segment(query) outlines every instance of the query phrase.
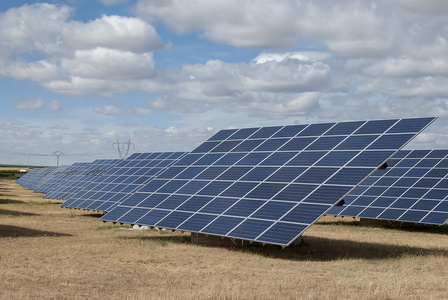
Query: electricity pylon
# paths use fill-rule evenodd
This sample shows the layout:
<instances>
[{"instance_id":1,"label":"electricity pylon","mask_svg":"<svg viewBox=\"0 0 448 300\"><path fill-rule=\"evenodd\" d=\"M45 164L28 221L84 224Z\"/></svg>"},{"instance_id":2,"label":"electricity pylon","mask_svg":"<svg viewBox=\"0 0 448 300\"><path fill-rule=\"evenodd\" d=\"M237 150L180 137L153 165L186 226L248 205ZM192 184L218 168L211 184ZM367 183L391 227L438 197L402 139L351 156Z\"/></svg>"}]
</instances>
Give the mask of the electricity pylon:
<instances>
[{"instance_id":1,"label":"electricity pylon","mask_svg":"<svg viewBox=\"0 0 448 300\"><path fill-rule=\"evenodd\" d=\"M132 144L130 139L128 142L120 142L117 138L117 142L113 143L113 149L116 144L118 149L119 155L121 159L126 159L128 155L130 148L131 145L135 146L133 142ZM124 153L123 155L122 149L126 151ZM126 146L128 147L125 147Z\"/></svg>"},{"instance_id":2,"label":"electricity pylon","mask_svg":"<svg viewBox=\"0 0 448 300\"><path fill-rule=\"evenodd\" d=\"M64 153L60 151L54 151L52 154L52 156L56 156L57 158L57 168L59 165L59 157L63 155L64 155Z\"/></svg>"}]
</instances>

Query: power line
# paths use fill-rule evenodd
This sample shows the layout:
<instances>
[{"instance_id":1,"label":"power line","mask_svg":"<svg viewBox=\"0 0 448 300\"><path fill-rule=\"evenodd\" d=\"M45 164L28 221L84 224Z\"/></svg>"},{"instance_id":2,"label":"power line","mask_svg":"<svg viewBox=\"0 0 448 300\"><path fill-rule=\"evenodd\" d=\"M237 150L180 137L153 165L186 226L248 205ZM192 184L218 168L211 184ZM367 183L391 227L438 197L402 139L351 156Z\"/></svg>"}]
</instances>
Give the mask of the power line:
<instances>
[{"instance_id":1,"label":"power line","mask_svg":"<svg viewBox=\"0 0 448 300\"><path fill-rule=\"evenodd\" d=\"M0 149L0 154L5 153L11 155L16 155L35 156L55 156L52 154L30 153L14 151ZM97 152L91 153L93 152L86 153L88 152L82 153L73 153L65 154L64 152L64 156L93 156L101 154L111 154L115 151L113 150L109 150L105 151Z\"/></svg>"},{"instance_id":2,"label":"power line","mask_svg":"<svg viewBox=\"0 0 448 300\"><path fill-rule=\"evenodd\" d=\"M0 149L1 152L4 152L8 154L18 155L35 156L51 156L51 154L43 154L31 153L27 153L15 151L4 150Z\"/></svg>"}]
</instances>

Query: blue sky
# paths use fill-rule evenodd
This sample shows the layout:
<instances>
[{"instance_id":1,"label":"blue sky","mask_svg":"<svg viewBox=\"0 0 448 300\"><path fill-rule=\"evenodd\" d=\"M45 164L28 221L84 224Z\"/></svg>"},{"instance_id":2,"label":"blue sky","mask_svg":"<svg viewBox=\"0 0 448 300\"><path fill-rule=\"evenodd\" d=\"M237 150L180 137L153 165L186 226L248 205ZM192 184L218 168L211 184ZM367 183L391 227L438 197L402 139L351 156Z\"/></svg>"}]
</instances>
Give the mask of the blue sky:
<instances>
[{"instance_id":1,"label":"blue sky","mask_svg":"<svg viewBox=\"0 0 448 300\"><path fill-rule=\"evenodd\" d=\"M190 0L156 1L142 0L57 0L44 2L24 1L0 1L0 137L3 142L0 148L0 163L55 165L56 159L50 155L55 151L63 151L60 163L69 164L79 161L92 161L97 158L118 158L118 151L113 149L113 142L130 140L136 145L130 152L189 151L220 129L226 128L369 119L439 116L438 120L410 144L408 148L447 148L448 110L448 4L444 1L339 1L335 2L278 0L251 1L247 0L228 0L224 1Z\"/></svg>"}]
</instances>

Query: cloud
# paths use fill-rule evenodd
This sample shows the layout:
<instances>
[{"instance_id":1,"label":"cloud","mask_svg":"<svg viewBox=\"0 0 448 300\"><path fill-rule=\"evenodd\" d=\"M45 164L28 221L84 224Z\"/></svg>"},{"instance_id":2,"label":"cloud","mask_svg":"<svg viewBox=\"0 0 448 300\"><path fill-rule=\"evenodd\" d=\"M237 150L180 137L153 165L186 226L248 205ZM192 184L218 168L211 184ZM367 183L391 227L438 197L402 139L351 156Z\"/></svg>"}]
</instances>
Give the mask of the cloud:
<instances>
[{"instance_id":1,"label":"cloud","mask_svg":"<svg viewBox=\"0 0 448 300\"><path fill-rule=\"evenodd\" d=\"M277 48L294 47L303 40L324 44L333 51L346 55L382 55L395 47L394 30L401 30L400 23L388 18L389 13L385 4L372 4L368 2L316 3L315 1L269 0L258 3L247 0L228 0L224 1L190 0L157 1L147 0L140 0L135 12L141 17L152 22L159 20L178 33L182 34L192 31L198 31L203 36L217 43L228 44L239 47L266 48ZM406 15L398 15L404 19Z\"/></svg>"},{"instance_id":2,"label":"cloud","mask_svg":"<svg viewBox=\"0 0 448 300\"><path fill-rule=\"evenodd\" d=\"M100 0L98 1L105 5L114 5L130 2L130 0Z\"/></svg>"},{"instance_id":3,"label":"cloud","mask_svg":"<svg viewBox=\"0 0 448 300\"><path fill-rule=\"evenodd\" d=\"M59 134L55 132L51 131L45 131L38 135L38 138L48 140L60 140L62 136Z\"/></svg>"},{"instance_id":4,"label":"cloud","mask_svg":"<svg viewBox=\"0 0 448 300\"><path fill-rule=\"evenodd\" d=\"M0 50L0 76L6 76L18 79L27 79L37 82L46 88L57 93L72 96L83 96L92 93L97 93L109 95L135 88L135 80L151 78L154 74L155 66L152 51L161 50L164 46L160 38L152 25L138 18L113 15L106 15L86 23L70 20L73 10L67 6L59 6L43 3L39 3L10 9L0 15L0 39L2 43Z\"/></svg>"},{"instance_id":5,"label":"cloud","mask_svg":"<svg viewBox=\"0 0 448 300\"><path fill-rule=\"evenodd\" d=\"M20 61L11 61L6 64L0 71L0 75L12 77L16 79L28 79L39 82L45 82L59 79L65 76L64 72L57 64L51 63L45 60L41 60L34 62L27 62L22 60Z\"/></svg>"},{"instance_id":6,"label":"cloud","mask_svg":"<svg viewBox=\"0 0 448 300\"><path fill-rule=\"evenodd\" d=\"M21 130L9 132L14 138L23 139L31 139L35 137L36 135L36 131L29 128L22 128Z\"/></svg>"},{"instance_id":7,"label":"cloud","mask_svg":"<svg viewBox=\"0 0 448 300\"><path fill-rule=\"evenodd\" d=\"M196 0L182 0L162 1L140 0L135 11L141 17L152 22L160 21L176 32L182 34L193 31L215 42L241 47L272 48L291 48L306 42L316 45L323 45L332 52L342 56L357 57L375 57L389 55L407 47L422 45L423 41L434 43L434 38L443 34L445 21L444 14L448 9L445 2L436 0L424 5L419 4L418 1L385 1L363 2L341 1L328 3L305 0L300 1L284 0L269 0L259 3L248 0L222 0L218 1Z\"/></svg>"},{"instance_id":8,"label":"cloud","mask_svg":"<svg viewBox=\"0 0 448 300\"><path fill-rule=\"evenodd\" d=\"M107 105L105 106L93 108L93 111L98 114L109 116L119 116L126 117L143 116L152 115L153 113L152 109L146 108L122 109L113 105L112 105Z\"/></svg>"},{"instance_id":9,"label":"cloud","mask_svg":"<svg viewBox=\"0 0 448 300\"><path fill-rule=\"evenodd\" d=\"M383 60L375 61L370 64L363 69L363 75L374 78L377 77L393 77L397 78L429 76L436 74L447 76L448 74L448 61L439 57L433 58L429 57L421 58L416 58L409 56L400 56L402 57L391 58L387 58Z\"/></svg>"},{"instance_id":10,"label":"cloud","mask_svg":"<svg viewBox=\"0 0 448 300\"><path fill-rule=\"evenodd\" d=\"M76 126L69 124L70 130L63 131L43 124L36 130L36 120L26 125L34 130L17 130L24 136L52 137L51 131L62 135L59 145L69 148L78 145L99 149L111 145L106 139L115 138L120 128L124 137L138 140L137 146L146 151L182 149L189 150L211 134L207 127L218 128L361 119L371 119L439 115L438 126L417 141L421 144L436 147L448 144L447 139L442 137L448 126L441 118L448 118L447 58L448 46L448 5L441 0L418 1L414 0L374 1L345 1L329 2L305 0L268 0L260 2L245 0L173 0L169 1L139 0L135 10L136 17L112 16L104 15L88 22L74 21L75 12L71 7L46 4L25 5L0 14L0 75L22 80L33 80L49 91L73 97L85 97L92 94L114 98L115 94L133 91L150 99L147 106L136 108L131 95L126 103L85 108ZM39 103L37 98L32 101L20 101L13 104L16 108L60 110L61 104L57 101ZM193 55L202 59L202 52L185 54L193 35L198 35L202 49L210 59L204 63L190 63ZM158 56L153 52L167 50L153 26L160 26L172 39L174 52ZM157 65L158 61L174 60L182 67L163 69ZM18 135L9 125L2 133L9 136ZM143 119L162 120L156 127L149 122L143 125ZM176 45L178 36L172 35L170 29L181 35L183 45ZM122 1L102 0L104 5L114 5ZM65 124L65 120L55 119L53 124ZM217 51L228 51L225 60ZM97 127L96 131L80 129L86 127ZM233 46L223 48L211 43Z\"/></svg>"},{"instance_id":11,"label":"cloud","mask_svg":"<svg viewBox=\"0 0 448 300\"><path fill-rule=\"evenodd\" d=\"M57 79L43 81L41 84L47 89L60 94L80 97L95 93L101 94L110 97L117 93L121 93L136 89L138 90L139 80L154 78L155 72L155 67L152 53L135 53L103 48L96 48L88 50L77 50L72 58L62 58L59 66L59 70L67 75Z\"/></svg>"},{"instance_id":12,"label":"cloud","mask_svg":"<svg viewBox=\"0 0 448 300\"><path fill-rule=\"evenodd\" d=\"M60 104L57 100L53 100L45 104L45 100L41 97L37 97L39 98L31 98L27 100L23 101L11 101L11 105L16 108L18 109L27 110L36 110L44 108L48 108L54 111L57 111L61 109L61 105Z\"/></svg>"},{"instance_id":13,"label":"cloud","mask_svg":"<svg viewBox=\"0 0 448 300\"><path fill-rule=\"evenodd\" d=\"M13 53L25 53L34 51L38 51L44 53L50 53L58 51L62 42L60 31L72 12L71 8L67 6L57 6L45 3L26 5L16 8L12 8L0 15L0 37L2 41L2 45L0 52L2 56L7 56Z\"/></svg>"},{"instance_id":14,"label":"cloud","mask_svg":"<svg viewBox=\"0 0 448 300\"><path fill-rule=\"evenodd\" d=\"M203 112L217 109L228 112L245 112L252 115L265 116L269 118L278 118L286 115L307 113L318 107L320 92L332 88L332 83L329 66L321 61L288 57L278 60L263 59L256 63L227 63L217 60L209 61L205 64L186 65L180 70L159 71L156 79L142 82L142 88L150 93L164 95L149 103L154 108L186 113L191 112Z\"/></svg>"},{"instance_id":15,"label":"cloud","mask_svg":"<svg viewBox=\"0 0 448 300\"><path fill-rule=\"evenodd\" d=\"M140 54L105 48L97 48L88 50L77 50L72 59L63 58L61 61L61 67L64 71L72 76L78 76L82 78L90 78L116 80L128 80L147 79L154 76L154 63L152 53L146 53Z\"/></svg>"},{"instance_id":16,"label":"cloud","mask_svg":"<svg viewBox=\"0 0 448 300\"><path fill-rule=\"evenodd\" d=\"M292 52L263 52L253 60L260 64L275 61L281 64L288 58L296 58L302 61L309 60L325 61L328 68L328 77L333 79L333 91L346 92L345 88L350 85L354 88L353 93L359 97L367 97L370 92L390 93L394 97L406 96L439 97L447 97L448 93L441 83L447 79L448 67L446 57L448 51L447 22L444 16L448 11L448 6L445 2L436 0L429 1L427 6L415 1L382 1L364 2L340 1L336 3L326 3L313 1L267 0L261 4L247 0L239 1L235 0L225 1L187 0L157 1L139 0L136 12L140 17L150 21L160 21L178 33L194 32L214 42L232 45L237 47L276 48L294 48L302 46L326 50L324 51ZM280 76L277 81L273 79L271 89L288 90L288 86L284 86L284 78ZM260 69L260 77L267 77L268 71Z\"/></svg>"},{"instance_id":17,"label":"cloud","mask_svg":"<svg viewBox=\"0 0 448 300\"><path fill-rule=\"evenodd\" d=\"M396 96L446 97L446 90L441 83L446 80L447 72L446 54L448 50L447 23L443 13L448 11L443 1L429 1L425 7L415 1L387 1L361 2L342 1L337 4L311 1L269 0L258 3L246 0L213 1L195 0L149 1L139 0L134 10L138 17L110 16L105 15L85 23L70 19L74 12L71 7L46 4L27 5L9 10L0 16L0 37L6 47L0 47L0 76L33 80L52 92L74 97L84 97L92 93L112 97L118 93L142 90L158 96L156 107L177 107L181 110L199 111L210 110L213 103L225 108L232 101L247 103L246 107L274 97L285 99L284 94L296 93L295 97L300 99L302 93L320 92L322 97L329 93L346 93L361 98L375 92ZM205 64L188 65L172 70L156 70L153 51L163 50L164 46L155 29L149 22L161 22L180 34L195 32L202 38L238 47L261 48L261 53L250 63L228 63L218 60L211 60ZM38 53L38 59L30 59L31 55L12 60L11 57L20 57L24 54ZM297 48L318 50L314 51L282 51ZM101 1L105 4L112 4L117 1Z\"/></svg>"},{"instance_id":18,"label":"cloud","mask_svg":"<svg viewBox=\"0 0 448 300\"><path fill-rule=\"evenodd\" d=\"M53 100L51 101L47 104L47 106L48 108L54 111L58 111L61 110L61 105L58 100Z\"/></svg>"},{"instance_id":19,"label":"cloud","mask_svg":"<svg viewBox=\"0 0 448 300\"><path fill-rule=\"evenodd\" d=\"M303 61L309 61L313 60L322 61L330 58L331 56L330 52L316 51L297 51L295 52L274 53L264 52L260 53L257 57L253 59L257 64L264 63L272 61L280 62L288 58L293 59L297 59Z\"/></svg>"},{"instance_id":20,"label":"cloud","mask_svg":"<svg viewBox=\"0 0 448 300\"><path fill-rule=\"evenodd\" d=\"M65 130L69 129L69 125L68 127L67 124L61 123L59 123L54 126L48 127L51 129Z\"/></svg>"},{"instance_id":21,"label":"cloud","mask_svg":"<svg viewBox=\"0 0 448 300\"><path fill-rule=\"evenodd\" d=\"M161 40L153 26L141 20L136 18L113 15L111 16L103 15L100 19L96 19L87 23L75 22L63 23L64 27L61 31L61 39L71 49L88 49L100 47L139 53L143 53L162 49L163 47Z\"/></svg>"},{"instance_id":22,"label":"cloud","mask_svg":"<svg viewBox=\"0 0 448 300\"><path fill-rule=\"evenodd\" d=\"M178 132L178 128L177 128L173 126L169 127L164 130L165 133L170 134L177 134Z\"/></svg>"},{"instance_id":23,"label":"cloud","mask_svg":"<svg viewBox=\"0 0 448 300\"><path fill-rule=\"evenodd\" d=\"M131 82L126 82L112 81L105 79L89 78L85 78L77 76L73 76L65 80L59 80L44 82L43 81L42 86L51 91L64 95L74 97L83 97L90 94L99 94L108 97L113 97L114 94L119 93L123 93L127 91L131 90L135 88L135 84Z\"/></svg>"},{"instance_id":24,"label":"cloud","mask_svg":"<svg viewBox=\"0 0 448 300\"><path fill-rule=\"evenodd\" d=\"M82 50L100 47L132 52L141 53L162 49L163 44L153 26L137 18L113 15L109 16L105 15L87 23L69 20L73 10L67 6L59 6L43 3L39 3L9 9L0 16L0 23L1 27L0 36L4 44L1 49L4 54L21 53L36 51L45 54L67 55L77 50Z\"/></svg>"},{"instance_id":25,"label":"cloud","mask_svg":"<svg viewBox=\"0 0 448 300\"><path fill-rule=\"evenodd\" d=\"M150 22L161 22L179 34L194 33L213 42L244 48L264 49L253 59L253 63L228 63L217 60L211 60L204 64L186 65L176 70L159 70L156 79L143 82L142 87L147 92L161 96L152 101L151 107L183 113L200 113L218 110L224 112L243 113L265 119L274 119L294 115L301 116L313 114L316 120L351 119L360 117L377 118L395 115L426 115L427 111L412 109L414 103L420 107L424 101L437 108L429 110L434 114L443 114L438 103L448 98L447 80L448 70L446 55L448 51L447 20L448 6L444 1L435 0L422 4L418 1L340 1L331 3L311 1L269 0L258 3L248 0L213 1L199 0L183 0L161 1L140 0L135 11L138 16ZM313 51L292 51L295 49L313 49Z\"/></svg>"},{"instance_id":26,"label":"cloud","mask_svg":"<svg viewBox=\"0 0 448 300\"><path fill-rule=\"evenodd\" d=\"M174 126L163 128L153 126L150 127L138 129L131 132L132 140L135 144L135 150L133 151L140 152L175 151L190 151L196 147L215 132L211 131L204 127L197 127L185 130Z\"/></svg>"},{"instance_id":27,"label":"cloud","mask_svg":"<svg viewBox=\"0 0 448 300\"><path fill-rule=\"evenodd\" d=\"M29 110L35 110L43 108L45 106L45 102L43 98L39 97L40 98L33 98L23 101L13 101L11 102L12 106L18 109Z\"/></svg>"},{"instance_id":28,"label":"cloud","mask_svg":"<svg viewBox=\"0 0 448 300\"><path fill-rule=\"evenodd\" d=\"M215 42L234 45L240 47L287 47L294 46L297 41L295 27L291 25L291 21L301 17L296 14L301 3L295 4L295 1L285 1L281 2L270 0L257 3L246 1L231 0L227 1L200 1L190 0L154 1L140 0L135 11L139 16L152 22L161 21L180 35L195 30L201 31L204 36Z\"/></svg>"}]
</instances>

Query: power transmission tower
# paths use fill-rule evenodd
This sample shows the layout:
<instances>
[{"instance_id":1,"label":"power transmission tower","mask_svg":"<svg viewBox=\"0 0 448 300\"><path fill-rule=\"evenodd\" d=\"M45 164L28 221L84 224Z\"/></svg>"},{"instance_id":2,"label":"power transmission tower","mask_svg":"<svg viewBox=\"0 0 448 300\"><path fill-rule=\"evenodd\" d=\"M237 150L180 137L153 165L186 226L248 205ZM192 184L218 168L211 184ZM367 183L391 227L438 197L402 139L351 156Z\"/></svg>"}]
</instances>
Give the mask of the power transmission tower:
<instances>
[{"instance_id":1,"label":"power transmission tower","mask_svg":"<svg viewBox=\"0 0 448 300\"><path fill-rule=\"evenodd\" d=\"M54 151L52 154L52 156L56 156L57 158L57 168L59 165L59 157L63 155L64 155L64 153L60 151Z\"/></svg>"},{"instance_id":2,"label":"power transmission tower","mask_svg":"<svg viewBox=\"0 0 448 300\"><path fill-rule=\"evenodd\" d=\"M126 159L128 155L130 148L130 147L132 144L135 148L135 144L130 142L132 141L130 140L127 142L120 142L117 138L117 142L113 143L113 148L116 144L118 149L119 155L121 159ZM122 149L126 151L124 153L123 155Z\"/></svg>"}]
</instances>

